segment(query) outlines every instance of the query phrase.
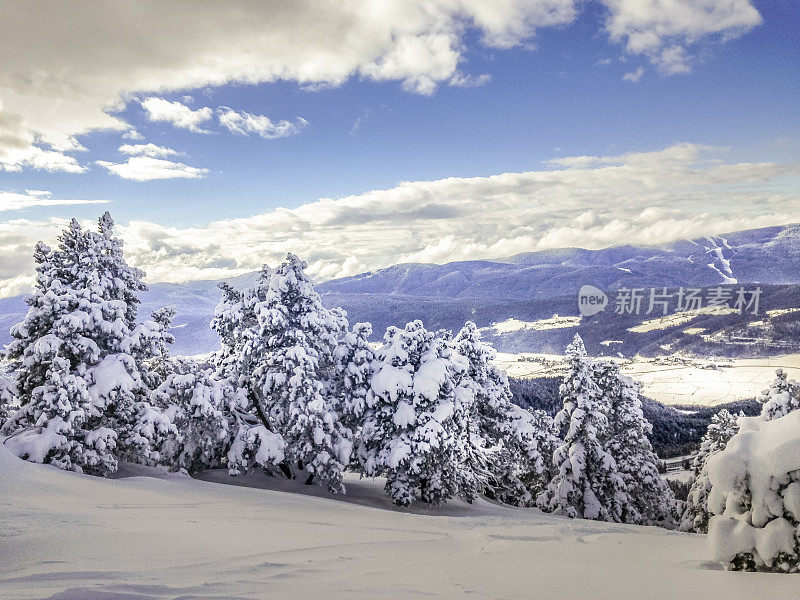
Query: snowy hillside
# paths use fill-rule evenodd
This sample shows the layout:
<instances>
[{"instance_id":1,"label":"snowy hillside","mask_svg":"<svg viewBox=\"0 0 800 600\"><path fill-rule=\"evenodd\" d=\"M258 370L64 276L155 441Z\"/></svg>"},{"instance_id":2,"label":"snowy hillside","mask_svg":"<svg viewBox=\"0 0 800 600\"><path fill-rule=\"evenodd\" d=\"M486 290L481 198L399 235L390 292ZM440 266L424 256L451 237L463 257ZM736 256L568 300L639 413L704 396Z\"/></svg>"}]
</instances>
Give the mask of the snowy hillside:
<instances>
[{"instance_id":1,"label":"snowy hillside","mask_svg":"<svg viewBox=\"0 0 800 600\"><path fill-rule=\"evenodd\" d=\"M437 509L418 507L415 514L392 508L379 483L348 479L349 495L340 498L312 497L307 493L324 494L321 490L256 474L235 480L222 471L206 473L204 482L139 466L127 466L120 479L104 480L20 461L0 446L0 599L9 600L56 598L63 600L163 600L177 598L231 599L286 598L452 598L473 595L478 598L543 599L612 598L619 600L707 598L748 599L762 597L766 589L770 598L797 598L796 579L778 575L724 572L713 560L705 536L668 532L660 529L576 520L542 514L538 510L501 507L481 500L471 506L455 501Z\"/></svg>"}]
</instances>

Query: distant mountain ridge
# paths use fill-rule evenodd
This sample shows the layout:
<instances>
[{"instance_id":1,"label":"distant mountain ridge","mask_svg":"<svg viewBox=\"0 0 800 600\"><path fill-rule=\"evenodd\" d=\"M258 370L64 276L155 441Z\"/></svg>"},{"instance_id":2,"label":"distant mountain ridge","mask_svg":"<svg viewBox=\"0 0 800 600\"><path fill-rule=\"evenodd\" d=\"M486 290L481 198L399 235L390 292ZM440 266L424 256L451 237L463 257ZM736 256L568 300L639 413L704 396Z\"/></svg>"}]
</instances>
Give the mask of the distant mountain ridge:
<instances>
[{"instance_id":1,"label":"distant mountain ridge","mask_svg":"<svg viewBox=\"0 0 800 600\"><path fill-rule=\"evenodd\" d=\"M619 246L598 250L570 248L523 253L503 259L453 262L441 265L425 263L400 264L376 271L320 283L317 287L326 305L346 308L350 321L371 321L378 338L389 324L401 325L414 318L422 318L430 328L458 328L467 318L485 326L511 318L530 320L560 314L577 314L574 298L582 284L591 284L608 291L622 287L706 287L735 282L779 285L800 284L800 224L743 231L655 246ZM208 328L220 295L217 281L196 281L178 284L154 283L142 297L141 316L163 306L174 305L178 311L175 321L175 354L192 354L211 351L219 345L217 336ZM27 310L23 296L0 299L0 345L10 342L9 328L23 318ZM514 336L514 350L552 335L548 331ZM230 280L233 285L241 288L255 281L258 273L249 273ZM554 334L554 350L560 347L561 337ZM564 329L563 335L575 333Z\"/></svg>"},{"instance_id":2,"label":"distant mountain ridge","mask_svg":"<svg viewBox=\"0 0 800 600\"><path fill-rule=\"evenodd\" d=\"M414 295L418 297L441 298L525 300L558 296L574 293L585 283L606 290L622 287L685 286L704 287L728 283L800 284L800 224L745 231L654 246L619 246L598 250L568 248L519 254L506 259L456 262L441 265L425 263L401 264L377 271L321 283L317 288L321 293Z\"/></svg>"}]
</instances>

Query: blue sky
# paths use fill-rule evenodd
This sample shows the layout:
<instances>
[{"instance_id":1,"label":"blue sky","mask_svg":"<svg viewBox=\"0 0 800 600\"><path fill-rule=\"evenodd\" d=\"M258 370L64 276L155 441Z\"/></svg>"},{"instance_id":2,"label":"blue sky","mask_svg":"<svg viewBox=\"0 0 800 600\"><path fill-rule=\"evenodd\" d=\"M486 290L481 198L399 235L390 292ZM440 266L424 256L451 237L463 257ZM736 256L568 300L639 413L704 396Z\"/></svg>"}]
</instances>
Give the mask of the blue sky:
<instances>
[{"instance_id":1,"label":"blue sky","mask_svg":"<svg viewBox=\"0 0 800 600\"><path fill-rule=\"evenodd\" d=\"M644 211L657 208L677 224L650 237L663 242L682 231L677 214L694 222L704 207L729 205L730 189L738 200L711 228L731 227L752 221L767 224L790 220L798 195L796 163L800 157L800 4L787 0L764 2L704 0L700 2L534 0L498 3L497 15L471 7L454 9L444 0L438 14L419 16L419 26L392 22L409 12L407 6L366 18L356 12L320 16L319 35L302 12L273 15L268 4L241 7L259 26L276 28L276 41L242 30L242 51L228 50L231 39L191 39L180 48L182 20L151 5L140 14L104 15L121 27L117 51L103 41L104 19L80 13L61 25L54 10L41 28L85 45L66 57L61 49L33 48L18 34L1 59L14 68L0 79L0 145L4 127L31 147L6 151L6 172L0 170L1 218L10 231L51 237L60 218L91 219L108 207L129 237L132 257L158 277L194 278L246 271L291 249L312 256L312 267L322 278L406 260L475 258L568 243L590 247L633 241L626 236ZM504 173L525 174L563 170L550 159L579 156L596 157L562 181L546 184L567 193L563 211L537 197L542 185L516 182L512 188L533 219L552 218L544 229L531 222L523 232L494 226L459 239L457 217L474 221L483 211L503 213L505 196L483 188L497 185L497 179L475 180ZM585 216L585 229L575 219L599 207L589 198L578 200L585 179L596 193L615 183L619 168L639 170L626 180L635 194L637 181L665 181L610 218ZM392 218L378 217L371 232L367 217L407 202L423 208L447 202L456 208L435 220L391 226L398 251L378 250L370 259L372 238ZM181 165L173 172L195 176L136 181L110 169L130 158L118 150L121 145L152 144L175 152L147 158ZM279 207L303 211L321 198L339 199L357 197L358 231L339 218L313 224L294 213L289 221L274 212ZM149 98L165 99L208 114L194 132L169 121L155 121L142 104ZM269 140L254 131L236 134L219 120L226 106L240 119L265 116L270 127L286 119L290 135ZM7 241L14 257L0 263L0 278L12 292L25 285L25 239ZM379 22L387 38L346 58L329 28L353 36L368 36ZM470 213L445 189L450 178L463 178L478 212ZM242 218L247 247L225 248L231 240L217 222ZM703 175L696 188L674 190L667 167ZM10 3L7 27L31 22L25 5ZM405 193L400 182L432 182L435 188ZM137 23L145 15L155 23L151 45ZM674 164L658 155L669 148L687 149ZM405 55L396 48L405 39L425 48ZM718 164L732 166L723 179L709 171ZM107 67L93 64L103 53L112 54ZM208 21L229 16L209 7ZM296 49L288 35L296 24L299 32ZM35 198L64 200L64 204L38 203ZM231 37L242 23L231 17ZM203 247L197 237L219 238ZM31 152L49 152L37 163ZM108 201L102 205L66 201ZM168 42L163 27L177 36ZM132 221L149 224L126 229Z\"/></svg>"}]
</instances>

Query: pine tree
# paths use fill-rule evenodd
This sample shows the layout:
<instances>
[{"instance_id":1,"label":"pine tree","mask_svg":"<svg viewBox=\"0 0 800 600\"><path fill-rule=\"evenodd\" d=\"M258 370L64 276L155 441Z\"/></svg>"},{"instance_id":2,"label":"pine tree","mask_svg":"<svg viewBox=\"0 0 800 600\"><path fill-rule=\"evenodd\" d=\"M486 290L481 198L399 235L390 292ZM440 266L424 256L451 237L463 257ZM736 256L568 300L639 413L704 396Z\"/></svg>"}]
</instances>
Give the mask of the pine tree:
<instances>
[{"instance_id":1,"label":"pine tree","mask_svg":"<svg viewBox=\"0 0 800 600\"><path fill-rule=\"evenodd\" d=\"M495 350L482 340L477 325L468 321L455 338L455 347L467 360L468 370L458 389L467 393L457 394L456 414L463 457L460 463L461 495L469 500L482 493L486 492L506 503L517 505L530 503L532 495L540 491L551 475L549 471L555 442L550 419L543 413L532 413L514 405L505 373L494 364Z\"/></svg>"},{"instance_id":2,"label":"pine tree","mask_svg":"<svg viewBox=\"0 0 800 600\"><path fill-rule=\"evenodd\" d=\"M658 459L647 436L652 432L652 426L644 417L639 396L640 385L619 372L619 364L603 361L595 363L594 377L609 407L609 437L606 443L606 449L616 462L618 472L625 485L625 498L622 507L622 521L626 523L672 526L672 514L675 500L671 490L658 471Z\"/></svg>"},{"instance_id":3,"label":"pine tree","mask_svg":"<svg viewBox=\"0 0 800 600\"><path fill-rule=\"evenodd\" d=\"M138 270L128 266L123 259L120 241L113 237L113 222L107 213L100 218L100 233L85 231L74 219L62 233L55 252L43 244L38 244L34 256L38 266L35 292L27 299L30 309L23 322L12 329L13 342L9 345L8 354L16 374L21 411L5 427L6 431L14 430L16 439L40 437L43 445L61 440L43 427L40 418L62 418L51 410L54 394L63 402L67 402L55 389L62 384L74 395L67 401L78 411L68 427L60 427L60 435L67 438L71 461L60 460L61 452L56 446L35 456L67 468L83 468L101 476L115 470L117 457L153 462L159 458L156 448L170 428L169 421L147 404L148 391L142 377L144 360L153 355L159 335L146 324L134 326L137 305L136 292L145 288ZM92 458L92 452L105 453L100 458ZM85 405L85 392L89 395L90 405Z\"/></svg>"},{"instance_id":4,"label":"pine tree","mask_svg":"<svg viewBox=\"0 0 800 600\"><path fill-rule=\"evenodd\" d=\"M177 362L171 359L169 345L175 342L175 338L170 332L173 320L177 313L175 306L167 306L152 312L150 328L156 336L157 354L148 361L148 371L146 375L146 383L150 389L155 389L165 381L167 377L179 369Z\"/></svg>"},{"instance_id":5,"label":"pine tree","mask_svg":"<svg viewBox=\"0 0 800 600\"><path fill-rule=\"evenodd\" d=\"M285 458L286 443L282 434L282 429L271 423L261 401L262 391L256 383L255 371L265 359L270 349L259 336L259 326L255 308L267 298L272 270L265 265L254 285L242 292L225 283L221 283L222 298L215 311L211 327L221 338L221 348L214 356L216 376L227 381L231 396L226 402L229 413L231 440L226 458L230 474L236 475L248 472L257 463L270 473L277 467L286 477L293 477Z\"/></svg>"},{"instance_id":6,"label":"pine tree","mask_svg":"<svg viewBox=\"0 0 800 600\"><path fill-rule=\"evenodd\" d=\"M604 403L602 394L593 376L591 360L587 356L581 337L577 335L567 350L568 362L568 371L560 388L564 406L555 419L555 426L566 431L563 442L554 453L554 468L558 471L544 491L537 496L537 503L542 510L573 517L619 522L622 518L622 505L625 495L625 487L613 458L605 449L603 444L609 433L608 408Z\"/></svg>"},{"instance_id":7,"label":"pine tree","mask_svg":"<svg viewBox=\"0 0 800 600\"><path fill-rule=\"evenodd\" d=\"M171 373L166 379L152 394L152 404L164 410L178 429L171 438L167 452L170 464L177 469L184 469L190 473L204 469L221 467L226 448L230 445L226 401L231 395L228 381L217 378L211 369L184 363L185 373Z\"/></svg>"},{"instance_id":8,"label":"pine tree","mask_svg":"<svg viewBox=\"0 0 800 600\"><path fill-rule=\"evenodd\" d=\"M244 294L223 281L219 286L222 293L222 298L217 306L210 327L220 336L221 348L215 354L215 362L219 375L227 377L232 376L237 368L240 355L244 348L246 332L255 328L256 320L252 310L252 306L245 306ZM268 280L269 272L262 269L261 281Z\"/></svg>"},{"instance_id":9,"label":"pine tree","mask_svg":"<svg viewBox=\"0 0 800 600\"><path fill-rule=\"evenodd\" d=\"M6 441L7 446L19 457L33 462L48 463L63 469L89 473L115 470L117 462L113 452L116 445L116 433L106 427L87 432L85 425L92 409L92 401L84 379L71 374L69 362L58 354L63 344L57 336L50 334L39 339L31 358L48 365L45 382L32 390L30 401L16 415L12 434Z\"/></svg>"},{"instance_id":10,"label":"pine tree","mask_svg":"<svg viewBox=\"0 0 800 600\"><path fill-rule=\"evenodd\" d=\"M342 437L355 446L359 437L371 383L374 353L368 341L373 329L369 323L356 323L348 333L341 337L334 352L334 373L330 393L332 404L338 415L338 422ZM359 462L351 458L351 464L359 469Z\"/></svg>"},{"instance_id":11,"label":"pine tree","mask_svg":"<svg viewBox=\"0 0 800 600\"><path fill-rule=\"evenodd\" d=\"M771 420L779 418L791 412L800 408L800 384L793 380L789 380L786 372L782 369L776 369L776 378L769 389L763 391L762 395L759 399L762 404L762 417L766 420Z\"/></svg>"},{"instance_id":12,"label":"pine tree","mask_svg":"<svg viewBox=\"0 0 800 600\"><path fill-rule=\"evenodd\" d=\"M236 429L232 448L231 473L249 469L248 461L263 457L281 457L281 470L291 477L290 467L294 466L307 473L307 483L317 482L335 492L343 491L342 472L349 462L353 443L342 433L331 395L334 350L347 325L342 311L325 309L306 272L306 263L290 252L285 262L272 272L265 267L259 280L254 287L241 294L223 286L224 299L217 310L213 326L223 337L223 349L219 358L220 371L229 376L236 386L247 391L235 407ZM257 445L262 443L268 443L262 453Z\"/></svg>"},{"instance_id":13,"label":"pine tree","mask_svg":"<svg viewBox=\"0 0 800 600\"><path fill-rule=\"evenodd\" d=\"M738 419L742 414L735 416L724 408L713 416L701 443L698 451L693 458L691 467L694 473L680 525L681 531L693 531L699 533L707 533L710 515L708 505L708 501L711 490L711 482L708 471L708 458L724 450L728 442L739 430Z\"/></svg>"},{"instance_id":14,"label":"pine tree","mask_svg":"<svg viewBox=\"0 0 800 600\"><path fill-rule=\"evenodd\" d=\"M399 506L407 506L418 498L430 504L438 504L458 493L458 458L455 413L455 396L459 378L466 370L466 363L443 338L426 330L420 321L413 321L402 330L391 326L384 337L384 344L378 352L365 414L360 451L365 474L372 476L387 475L386 491Z\"/></svg>"}]
</instances>

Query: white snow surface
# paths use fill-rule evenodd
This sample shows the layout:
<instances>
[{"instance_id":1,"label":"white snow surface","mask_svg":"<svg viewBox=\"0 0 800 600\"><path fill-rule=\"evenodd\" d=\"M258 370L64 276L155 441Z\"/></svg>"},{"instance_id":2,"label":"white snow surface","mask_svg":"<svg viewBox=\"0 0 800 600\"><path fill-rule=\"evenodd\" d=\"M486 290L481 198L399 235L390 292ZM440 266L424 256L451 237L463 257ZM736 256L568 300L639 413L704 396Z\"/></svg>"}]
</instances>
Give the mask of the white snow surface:
<instances>
[{"instance_id":1,"label":"white snow surface","mask_svg":"<svg viewBox=\"0 0 800 600\"><path fill-rule=\"evenodd\" d=\"M520 320L513 317L481 329L482 333L493 333L502 334L525 330L531 330L542 331L546 330L577 327L580 324L581 316L562 316L554 315L553 317L529 322Z\"/></svg>"},{"instance_id":2,"label":"white snow surface","mask_svg":"<svg viewBox=\"0 0 800 600\"><path fill-rule=\"evenodd\" d=\"M780 367L787 372L790 379L800 380L800 354L789 354L779 356L750 359L726 359L724 368L714 369L702 368L703 363L718 362L714 360L689 359L686 364L659 362L651 358L637 356L621 365L622 373L642 383L642 391L645 396L666 404L711 406L743 399L757 398L775 377L775 370ZM495 363L507 372L510 377L529 378L564 375L563 357L551 354L510 354L498 353Z\"/></svg>"},{"instance_id":3,"label":"white snow surface","mask_svg":"<svg viewBox=\"0 0 800 600\"><path fill-rule=\"evenodd\" d=\"M763 598L797 598L796 576L725 572L713 561L704 536L669 532L659 529L570 519L543 514L537 510L503 507L481 500L470 506L457 500L438 508L395 509L383 492L381 480L360 480L351 474L346 477L347 496L330 497L322 488L268 477L259 472L231 479L224 470L205 473L202 481L152 468L123 464L117 479L93 478L19 460L0 445L0 599L114 600L328 598L519 598L567 599L724 598L729 600Z\"/></svg>"}]
</instances>

